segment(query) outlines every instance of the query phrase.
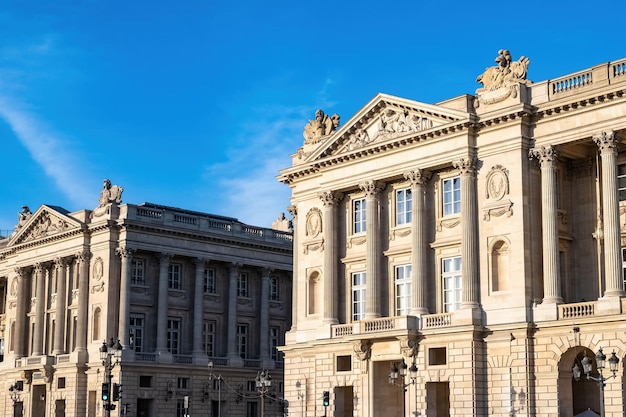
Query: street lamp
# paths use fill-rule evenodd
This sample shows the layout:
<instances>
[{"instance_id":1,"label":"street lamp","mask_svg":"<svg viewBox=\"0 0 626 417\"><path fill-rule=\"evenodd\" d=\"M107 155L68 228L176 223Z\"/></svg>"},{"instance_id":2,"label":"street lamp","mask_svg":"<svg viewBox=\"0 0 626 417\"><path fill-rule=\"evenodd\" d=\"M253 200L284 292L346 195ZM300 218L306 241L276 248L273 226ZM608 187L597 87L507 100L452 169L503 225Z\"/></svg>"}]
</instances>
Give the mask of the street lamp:
<instances>
[{"instance_id":1,"label":"street lamp","mask_svg":"<svg viewBox=\"0 0 626 417\"><path fill-rule=\"evenodd\" d=\"M19 382L13 384L9 387L10 397L12 399L13 403L13 414L15 417L16 411L15 412L16 405L20 400L20 394L22 393L23 389L23 382L21 381L17 381Z\"/></svg>"},{"instance_id":2,"label":"street lamp","mask_svg":"<svg viewBox=\"0 0 626 417\"><path fill-rule=\"evenodd\" d=\"M209 361L208 365L210 373L209 377L209 381L210 380L216 379L218 383L218 417L221 417L221 386L223 378L222 378L221 374L216 375L213 373L214 365L213 361Z\"/></svg>"},{"instance_id":3,"label":"street lamp","mask_svg":"<svg viewBox=\"0 0 626 417\"><path fill-rule=\"evenodd\" d=\"M264 410L264 399L265 395L269 392L271 385L271 377L268 370L264 370L257 373L255 380L257 389L261 397L261 417L265 417Z\"/></svg>"},{"instance_id":4,"label":"street lamp","mask_svg":"<svg viewBox=\"0 0 626 417\"><path fill-rule=\"evenodd\" d=\"M105 340L100 348L100 359L102 360L102 364L105 370L105 380L107 381L102 384L102 399L104 402L105 417L110 417L111 410L115 409L115 405L111 403L112 379L112 371L117 364L120 363L122 352L122 347L118 338L116 343L112 337L108 346Z\"/></svg>"},{"instance_id":5,"label":"street lamp","mask_svg":"<svg viewBox=\"0 0 626 417\"><path fill-rule=\"evenodd\" d=\"M581 364L583 368L581 373L581 369L576 362L572 370L574 379L579 382L582 373L583 371L588 380L596 381L600 392L600 413L601 417L605 417L604 404L604 393L605 381L616 377L619 360L613 350L611 356L608 360L609 364L609 369L612 375L604 378L602 371L605 368L606 356L603 352L601 347L600 347L595 357L596 361L596 367L600 376L596 377L590 375L593 367L592 360L588 356L584 355L581 361Z\"/></svg>"},{"instance_id":6,"label":"street lamp","mask_svg":"<svg viewBox=\"0 0 626 417\"><path fill-rule=\"evenodd\" d=\"M393 362L391 368L389 375L388 383L392 385L401 387L403 390L403 415L406 415L405 407L406 401L406 394L408 386L416 384L418 370L414 360L410 368L407 365L403 358L399 364ZM407 367L409 374L409 382L405 382L407 374Z\"/></svg>"}]
</instances>

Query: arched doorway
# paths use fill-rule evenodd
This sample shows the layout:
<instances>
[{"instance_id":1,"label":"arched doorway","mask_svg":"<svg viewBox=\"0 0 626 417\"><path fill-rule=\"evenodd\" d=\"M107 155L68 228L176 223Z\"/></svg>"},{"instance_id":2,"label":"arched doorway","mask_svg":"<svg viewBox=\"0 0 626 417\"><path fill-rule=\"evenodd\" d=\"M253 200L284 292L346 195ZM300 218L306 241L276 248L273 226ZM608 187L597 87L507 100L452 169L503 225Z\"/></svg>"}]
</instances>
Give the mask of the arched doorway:
<instances>
[{"instance_id":1,"label":"arched doorway","mask_svg":"<svg viewBox=\"0 0 626 417\"><path fill-rule=\"evenodd\" d=\"M576 363L582 370L581 360L585 355L591 358L595 358L595 353L588 348L581 346L570 348L570 349L563 354L559 363L559 382L558 391L560 416L575 416L588 410L600 414L600 395L599 388L596 381L591 380L587 380L584 373L578 381L574 380L572 369ZM596 364L594 359L593 366L592 375L597 374Z\"/></svg>"}]
</instances>

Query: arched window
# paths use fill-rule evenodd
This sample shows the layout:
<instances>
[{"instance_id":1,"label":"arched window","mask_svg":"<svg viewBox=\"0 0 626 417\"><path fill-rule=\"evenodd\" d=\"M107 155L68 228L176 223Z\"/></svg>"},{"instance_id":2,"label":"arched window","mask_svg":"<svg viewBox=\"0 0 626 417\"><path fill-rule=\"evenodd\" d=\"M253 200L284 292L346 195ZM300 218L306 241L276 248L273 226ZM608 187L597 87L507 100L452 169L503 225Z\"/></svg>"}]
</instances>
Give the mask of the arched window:
<instances>
[{"instance_id":1,"label":"arched window","mask_svg":"<svg viewBox=\"0 0 626 417\"><path fill-rule=\"evenodd\" d=\"M490 253L490 265L492 281L492 291L505 291L510 290L510 250L509 243L504 240L497 240L492 246Z\"/></svg>"},{"instance_id":2,"label":"arched window","mask_svg":"<svg viewBox=\"0 0 626 417\"><path fill-rule=\"evenodd\" d=\"M101 310L98 306L94 311L93 314L93 328L92 326L93 332L92 330L93 335L92 340L96 341L101 339L100 333L101 323Z\"/></svg>"}]
</instances>

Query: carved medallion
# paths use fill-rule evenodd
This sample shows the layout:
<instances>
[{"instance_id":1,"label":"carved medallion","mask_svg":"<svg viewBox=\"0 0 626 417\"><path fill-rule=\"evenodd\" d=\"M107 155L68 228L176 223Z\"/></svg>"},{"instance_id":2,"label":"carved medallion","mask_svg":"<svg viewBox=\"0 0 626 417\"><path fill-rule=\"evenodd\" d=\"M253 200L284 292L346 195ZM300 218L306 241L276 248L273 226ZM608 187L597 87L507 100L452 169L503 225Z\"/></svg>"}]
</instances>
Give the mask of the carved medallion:
<instances>
[{"instance_id":1,"label":"carved medallion","mask_svg":"<svg viewBox=\"0 0 626 417\"><path fill-rule=\"evenodd\" d=\"M99 257L94 261L93 270L93 276L96 281L98 281L102 279L103 275L103 260Z\"/></svg>"},{"instance_id":2,"label":"carved medallion","mask_svg":"<svg viewBox=\"0 0 626 417\"><path fill-rule=\"evenodd\" d=\"M487 185L486 188L486 198L496 200L501 200L505 195L509 194L509 185L508 170L500 165L495 165L487 175L486 180Z\"/></svg>"},{"instance_id":3,"label":"carved medallion","mask_svg":"<svg viewBox=\"0 0 626 417\"><path fill-rule=\"evenodd\" d=\"M321 210L317 208L313 208L307 213L306 220L306 236L312 238L317 237L321 233L322 229L322 221Z\"/></svg>"}]
</instances>

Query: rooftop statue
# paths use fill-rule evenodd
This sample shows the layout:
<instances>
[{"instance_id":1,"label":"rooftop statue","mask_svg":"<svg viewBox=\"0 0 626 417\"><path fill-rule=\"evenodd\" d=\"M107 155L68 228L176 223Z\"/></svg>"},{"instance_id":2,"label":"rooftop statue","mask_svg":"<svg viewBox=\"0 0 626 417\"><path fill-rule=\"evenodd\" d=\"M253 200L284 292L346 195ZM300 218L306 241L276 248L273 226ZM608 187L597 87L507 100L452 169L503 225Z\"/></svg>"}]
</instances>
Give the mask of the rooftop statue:
<instances>
[{"instance_id":1,"label":"rooftop statue","mask_svg":"<svg viewBox=\"0 0 626 417\"><path fill-rule=\"evenodd\" d=\"M110 179L105 179L103 182L103 188L100 193L99 200L99 205L95 208L93 212L93 216L100 216L107 212L107 208L111 203L120 204L121 202L121 197L124 189L120 186L112 185Z\"/></svg>"},{"instance_id":2,"label":"rooftop statue","mask_svg":"<svg viewBox=\"0 0 626 417\"><path fill-rule=\"evenodd\" d=\"M336 130L340 122L340 116L336 114L330 116L326 114L321 110L317 110L315 116L315 120L309 120L309 124L305 125L303 135L305 139L304 143L305 145L318 143L322 137L327 135Z\"/></svg>"},{"instance_id":3,"label":"rooftop statue","mask_svg":"<svg viewBox=\"0 0 626 417\"><path fill-rule=\"evenodd\" d=\"M529 84L532 82L526 79L529 65L531 60L524 56L520 57L517 61L513 61L510 52L505 49L498 50L498 56L495 58L496 66L486 68L485 72L477 77L476 81L482 84L483 88L476 89L476 93L480 103L487 104L491 104L505 99L509 97L517 97L518 89L519 84ZM498 93L491 94L489 93L498 91Z\"/></svg>"}]
</instances>

